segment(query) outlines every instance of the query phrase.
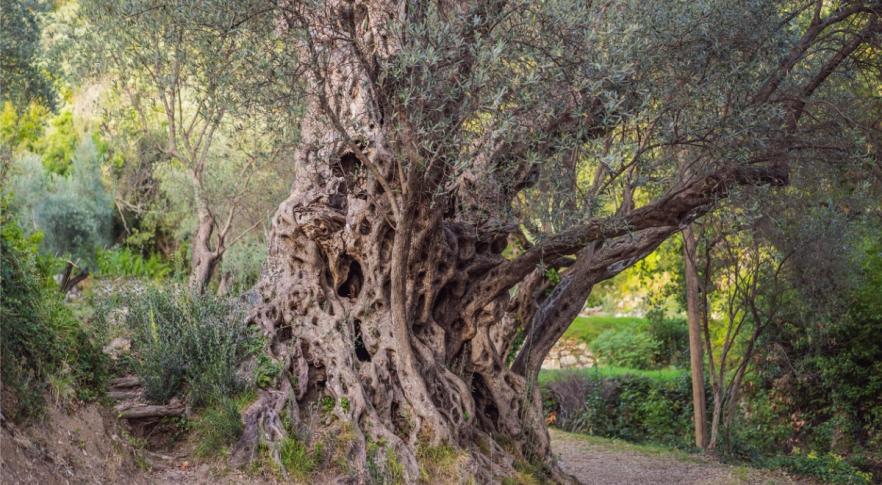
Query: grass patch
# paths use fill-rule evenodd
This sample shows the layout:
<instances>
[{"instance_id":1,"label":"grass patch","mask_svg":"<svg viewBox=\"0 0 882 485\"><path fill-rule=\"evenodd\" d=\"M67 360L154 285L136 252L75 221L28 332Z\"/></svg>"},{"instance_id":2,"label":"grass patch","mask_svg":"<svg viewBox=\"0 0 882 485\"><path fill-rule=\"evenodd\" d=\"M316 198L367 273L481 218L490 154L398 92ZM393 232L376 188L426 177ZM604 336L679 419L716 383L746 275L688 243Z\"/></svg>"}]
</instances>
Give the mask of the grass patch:
<instances>
[{"instance_id":1,"label":"grass patch","mask_svg":"<svg viewBox=\"0 0 882 485\"><path fill-rule=\"evenodd\" d=\"M315 471L319 462L316 452L310 449L302 442L293 436L289 436L283 439L280 449L280 455L281 463L287 473L294 479L305 483Z\"/></svg>"},{"instance_id":2,"label":"grass patch","mask_svg":"<svg viewBox=\"0 0 882 485\"><path fill-rule=\"evenodd\" d=\"M660 382L669 382L674 381L688 375L688 371L683 369L671 368L652 370L647 370L617 367L608 366L600 367L596 367L573 369L544 369L540 371L538 378L539 384L543 385L561 378L580 375L597 379L602 379L626 376L633 376L646 378Z\"/></svg>"},{"instance_id":3,"label":"grass patch","mask_svg":"<svg viewBox=\"0 0 882 485\"><path fill-rule=\"evenodd\" d=\"M378 483L396 485L405 483L404 476L404 469L395 452L392 448L387 446L383 439L377 442L368 441L367 446L367 459L368 483Z\"/></svg>"},{"instance_id":4,"label":"grass patch","mask_svg":"<svg viewBox=\"0 0 882 485\"><path fill-rule=\"evenodd\" d=\"M621 317L601 315L593 315L595 316L577 317L566 331L562 338L567 339L577 339L589 343L595 339L599 334L607 330L632 329L637 329L646 327L647 323L646 319L639 317Z\"/></svg>"},{"instance_id":5,"label":"grass patch","mask_svg":"<svg viewBox=\"0 0 882 485\"><path fill-rule=\"evenodd\" d=\"M223 399L203 411L201 415L194 420L192 425L193 435L196 442L195 453L201 457L209 457L225 453L229 446L233 444L240 436L244 428L236 401L229 399Z\"/></svg>"},{"instance_id":6,"label":"grass patch","mask_svg":"<svg viewBox=\"0 0 882 485\"><path fill-rule=\"evenodd\" d=\"M502 485L540 485L542 482L537 478L530 474L525 472L517 471L515 476L511 477L504 477L502 480Z\"/></svg>"},{"instance_id":7,"label":"grass patch","mask_svg":"<svg viewBox=\"0 0 882 485\"><path fill-rule=\"evenodd\" d=\"M526 461L519 461L514 464L515 472L514 476L502 478L502 485L538 485L546 483L550 483L541 467L537 466Z\"/></svg>"}]
</instances>

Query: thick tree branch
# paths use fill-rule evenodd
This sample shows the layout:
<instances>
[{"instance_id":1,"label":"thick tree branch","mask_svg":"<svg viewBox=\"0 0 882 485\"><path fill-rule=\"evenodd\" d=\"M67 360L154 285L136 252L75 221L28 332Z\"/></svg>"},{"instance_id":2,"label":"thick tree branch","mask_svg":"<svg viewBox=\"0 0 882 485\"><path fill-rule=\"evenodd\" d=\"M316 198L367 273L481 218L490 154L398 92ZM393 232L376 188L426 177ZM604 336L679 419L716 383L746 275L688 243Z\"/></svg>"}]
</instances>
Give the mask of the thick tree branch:
<instances>
[{"instance_id":1,"label":"thick tree branch","mask_svg":"<svg viewBox=\"0 0 882 485\"><path fill-rule=\"evenodd\" d=\"M645 230L610 241L604 246L596 250L591 245L580 252L575 264L570 268L551 294L535 313L527 329L526 339L511 369L533 381L537 375L543 359L581 310L594 285L614 276L655 250L665 239L678 230L678 226L664 226Z\"/></svg>"},{"instance_id":2,"label":"thick tree branch","mask_svg":"<svg viewBox=\"0 0 882 485\"><path fill-rule=\"evenodd\" d=\"M603 219L595 219L567 230L536 245L514 260L504 262L489 272L476 284L478 299L467 302L467 308L473 311L481 308L520 281L543 261L576 253L592 242L621 236L645 229L661 227L681 227L708 211L716 200L724 197L733 185L744 184L759 185L763 184L782 185L787 184L788 176L785 170L779 167L762 168L746 166L723 170L693 181L651 203L634 210L627 214Z\"/></svg>"}]
</instances>

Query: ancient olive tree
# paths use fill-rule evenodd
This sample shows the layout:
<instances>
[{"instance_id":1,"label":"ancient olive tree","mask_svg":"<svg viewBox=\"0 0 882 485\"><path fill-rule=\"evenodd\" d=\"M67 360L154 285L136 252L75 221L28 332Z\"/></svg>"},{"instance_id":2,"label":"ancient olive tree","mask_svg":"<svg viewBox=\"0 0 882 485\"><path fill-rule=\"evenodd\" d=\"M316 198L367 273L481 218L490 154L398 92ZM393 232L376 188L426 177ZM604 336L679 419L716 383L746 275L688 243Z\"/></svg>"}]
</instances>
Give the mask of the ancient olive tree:
<instances>
[{"instance_id":1,"label":"ancient olive tree","mask_svg":"<svg viewBox=\"0 0 882 485\"><path fill-rule=\"evenodd\" d=\"M804 153L823 150L804 141L821 133L832 111L823 100L827 80L838 76L879 41L880 7L874 2L778 2L756 1L644 2L511 1L411 2L325 1L280 3L274 13L278 29L295 49L304 74L290 83L301 88L306 104L290 194L274 215L269 255L252 320L266 333L285 376L245 411L245 431L233 455L240 460L253 458L261 448L274 452L289 432L311 441L343 436L350 467L336 470L361 482L386 472L410 482L419 480L421 452L443 444L461 451L468 474L490 483L512 474L514 461L527 460L562 480L550 452L536 380L543 358L580 310L594 285L627 268L739 187L785 186Z\"/></svg>"}]
</instances>

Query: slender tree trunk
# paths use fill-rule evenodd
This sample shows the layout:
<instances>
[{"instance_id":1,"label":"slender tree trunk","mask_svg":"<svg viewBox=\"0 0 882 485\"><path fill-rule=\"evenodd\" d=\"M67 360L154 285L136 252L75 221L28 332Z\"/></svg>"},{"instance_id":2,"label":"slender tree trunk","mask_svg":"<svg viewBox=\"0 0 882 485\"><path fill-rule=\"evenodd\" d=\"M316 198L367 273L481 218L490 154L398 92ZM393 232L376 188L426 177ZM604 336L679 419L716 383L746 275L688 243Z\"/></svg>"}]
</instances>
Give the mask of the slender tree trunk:
<instances>
[{"instance_id":1,"label":"slender tree trunk","mask_svg":"<svg viewBox=\"0 0 882 485\"><path fill-rule=\"evenodd\" d=\"M200 206L197 210L198 220L197 230L192 240L191 251L191 268L189 280L189 286L191 290L200 294L204 293L212 278L222 253L222 248L216 248L212 249L211 245L214 228L214 221L209 211L201 206L201 203L197 202Z\"/></svg>"},{"instance_id":2,"label":"slender tree trunk","mask_svg":"<svg viewBox=\"0 0 882 485\"><path fill-rule=\"evenodd\" d=\"M714 386L713 395L713 408L712 412L710 436L706 449L715 450L718 444L723 410L723 403L724 395L720 386Z\"/></svg>"},{"instance_id":3,"label":"slender tree trunk","mask_svg":"<svg viewBox=\"0 0 882 485\"><path fill-rule=\"evenodd\" d=\"M684 244L684 269L686 285L687 316L689 335L690 363L692 383L693 419L694 423L695 443L697 447L704 449L708 446L706 426L706 410L705 385L703 367L701 317L702 308L698 276L694 263L696 255L696 242L690 226L682 231Z\"/></svg>"}]
</instances>

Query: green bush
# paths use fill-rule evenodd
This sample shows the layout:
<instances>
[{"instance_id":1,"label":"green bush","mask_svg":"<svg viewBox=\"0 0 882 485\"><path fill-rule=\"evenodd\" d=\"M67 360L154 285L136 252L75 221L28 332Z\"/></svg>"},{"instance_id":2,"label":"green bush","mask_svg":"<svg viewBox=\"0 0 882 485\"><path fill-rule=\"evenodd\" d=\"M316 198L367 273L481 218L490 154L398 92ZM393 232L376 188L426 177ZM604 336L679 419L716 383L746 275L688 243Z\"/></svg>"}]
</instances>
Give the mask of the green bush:
<instances>
[{"instance_id":1,"label":"green bush","mask_svg":"<svg viewBox=\"0 0 882 485\"><path fill-rule=\"evenodd\" d=\"M115 315L122 315L123 327L132 334L133 368L143 382L146 397L153 402L165 402L185 391L191 404L198 406L214 403L225 396L231 396L244 389L245 384L236 374L237 365L260 346L260 339L246 326L244 310L236 300L223 299L208 295L196 295L176 286L161 288L150 286L124 291L102 304L97 316L104 321L112 320Z\"/></svg>"},{"instance_id":2,"label":"green bush","mask_svg":"<svg viewBox=\"0 0 882 485\"><path fill-rule=\"evenodd\" d=\"M220 273L229 273L232 278L230 282L229 293L233 295L239 294L253 287L260 275L267 253L267 244L258 240L249 240L234 245L225 251L220 268Z\"/></svg>"},{"instance_id":3,"label":"green bush","mask_svg":"<svg viewBox=\"0 0 882 485\"><path fill-rule=\"evenodd\" d=\"M601 373L588 371L561 374L543 384L542 391L547 411L555 414L555 425L567 431L587 433L599 436L624 439L637 442L648 442L684 448L692 447L692 433L691 382L689 375L684 373L675 377L661 379L638 375L625 374L609 377Z\"/></svg>"},{"instance_id":4,"label":"green bush","mask_svg":"<svg viewBox=\"0 0 882 485\"><path fill-rule=\"evenodd\" d=\"M794 436L792 417L782 413L783 409L776 406L768 394L754 390L749 399L744 399L740 404L740 412L733 414L731 424L721 429L719 449L724 458L757 463L768 457L779 453Z\"/></svg>"},{"instance_id":5,"label":"green bush","mask_svg":"<svg viewBox=\"0 0 882 485\"><path fill-rule=\"evenodd\" d=\"M73 113L69 110L61 112L50 121L50 129L41 140L41 151L43 155L42 164L50 171L64 176L71 168L71 161L77 148L78 135L74 125Z\"/></svg>"},{"instance_id":6,"label":"green bush","mask_svg":"<svg viewBox=\"0 0 882 485\"><path fill-rule=\"evenodd\" d=\"M50 114L49 109L38 102L32 102L19 113L11 102L5 101L0 112L0 145L5 145L10 151L35 151L44 132L44 118Z\"/></svg>"},{"instance_id":7,"label":"green bush","mask_svg":"<svg viewBox=\"0 0 882 485\"><path fill-rule=\"evenodd\" d=\"M622 329L623 330L607 330L603 332L589 344L591 349L600 362L606 365L644 369L652 368L662 345L648 333Z\"/></svg>"},{"instance_id":8,"label":"green bush","mask_svg":"<svg viewBox=\"0 0 882 485\"><path fill-rule=\"evenodd\" d=\"M11 172L10 184L13 194L14 209L24 227L44 233L41 249L46 253L81 260L88 265L94 262L95 250L110 243L113 218L113 201L102 180L99 156L95 144L87 138L77 149L67 177L46 171L36 156L25 156L14 161Z\"/></svg>"},{"instance_id":9,"label":"green bush","mask_svg":"<svg viewBox=\"0 0 882 485\"><path fill-rule=\"evenodd\" d=\"M681 318L666 318L663 312L651 311L647 313L648 324L646 331L659 345L658 352L655 358L656 366L674 366L689 367L689 335L687 321Z\"/></svg>"},{"instance_id":10,"label":"green bush","mask_svg":"<svg viewBox=\"0 0 882 485\"><path fill-rule=\"evenodd\" d=\"M813 452L801 453L797 450L795 454L777 456L765 461L764 465L773 468L782 468L799 475L815 477L825 482L846 485L864 485L872 483L872 478L871 474L859 470L848 462L841 456L829 453L821 454Z\"/></svg>"},{"instance_id":11,"label":"green bush","mask_svg":"<svg viewBox=\"0 0 882 485\"><path fill-rule=\"evenodd\" d=\"M27 239L15 220L11 220L4 201L0 206L0 285L3 294L0 300L0 354L4 392L12 392L11 409L4 409L4 414L18 421L37 416L42 412L45 394L51 381L57 398L66 400L73 394L84 400L96 398L101 393L108 375L108 362L96 342L97 338L79 322L64 304L62 296L38 263L37 248L39 235Z\"/></svg>"},{"instance_id":12,"label":"green bush","mask_svg":"<svg viewBox=\"0 0 882 485\"><path fill-rule=\"evenodd\" d=\"M779 311L792 315L781 324L769 327L758 344L758 363L744 395L754 423L761 416L764 429L789 426L792 433L774 435L774 440L762 442L764 449L788 450L795 446L823 455L833 453L849 457L851 464L876 474L875 481L882 481L882 347L879 343L882 339L882 241L877 230L853 256L857 266L849 275L852 281L828 295L839 302L834 306L802 296L786 303ZM736 451L745 454L744 446L762 441L735 436ZM756 404L765 400L774 412L755 412ZM858 454L866 463L855 460ZM794 430L794 421L799 423L798 430ZM758 430L755 435L769 436Z\"/></svg>"}]
</instances>

